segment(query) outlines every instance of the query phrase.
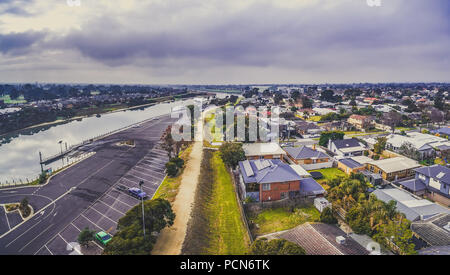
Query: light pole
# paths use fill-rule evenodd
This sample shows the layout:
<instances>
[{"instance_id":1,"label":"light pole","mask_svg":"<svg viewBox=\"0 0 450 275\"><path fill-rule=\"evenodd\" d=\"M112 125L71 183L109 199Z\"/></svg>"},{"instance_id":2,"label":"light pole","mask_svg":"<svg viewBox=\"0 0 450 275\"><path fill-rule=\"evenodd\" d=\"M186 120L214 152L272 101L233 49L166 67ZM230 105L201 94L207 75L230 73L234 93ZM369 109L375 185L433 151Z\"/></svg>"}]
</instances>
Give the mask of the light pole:
<instances>
[{"instance_id":1,"label":"light pole","mask_svg":"<svg viewBox=\"0 0 450 275\"><path fill-rule=\"evenodd\" d=\"M145 226L144 211L144 199L142 195L141 199L142 205L142 216L143 224L143 228L144 240L145 238L145 234L146 234L145 230ZM141 192L141 196L143 191L142 189L142 186L144 183L145 182L141 180L139 183L139 185Z\"/></svg>"},{"instance_id":2,"label":"light pole","mask_svg":"<svg viewBox=\"0 0 450 275\"><path fill-rule=\"evenodd\" d=\"M60 145L61 151L61 155L63 153L62 144L63 141L62 140L58 142Z\"/></svg>"}]
</instances>

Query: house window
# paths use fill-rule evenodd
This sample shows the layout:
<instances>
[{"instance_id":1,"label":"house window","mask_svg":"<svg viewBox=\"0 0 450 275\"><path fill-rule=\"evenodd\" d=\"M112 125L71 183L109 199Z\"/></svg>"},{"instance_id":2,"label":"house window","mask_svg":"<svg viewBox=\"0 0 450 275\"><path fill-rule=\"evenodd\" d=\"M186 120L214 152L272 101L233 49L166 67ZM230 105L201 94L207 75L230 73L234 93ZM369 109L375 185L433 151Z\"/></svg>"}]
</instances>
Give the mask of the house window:
<instances>
[{"instance_id":1,"label":"house window","mask_svg":"<svg viewBox=\"0 0 450 275\"><path fill-rule=\"evenodd\" d=\"M263 184L262 186L262 190L265 191L270 191L271 189L271 185L269 184Z\"/></svg>"}]
</instances>

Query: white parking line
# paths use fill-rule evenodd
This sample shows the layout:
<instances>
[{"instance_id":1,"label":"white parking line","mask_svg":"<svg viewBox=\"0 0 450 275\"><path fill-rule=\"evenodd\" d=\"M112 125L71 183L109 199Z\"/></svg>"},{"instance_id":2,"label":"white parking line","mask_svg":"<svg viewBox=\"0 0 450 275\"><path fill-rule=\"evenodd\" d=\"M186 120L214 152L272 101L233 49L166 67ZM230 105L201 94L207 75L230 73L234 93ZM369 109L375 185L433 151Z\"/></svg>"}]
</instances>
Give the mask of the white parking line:
<instances>
[{"instance_id":1,"label":"white parking line","mask_svg":"<svg viewBox=\"0 0 450 275\"><path fill-rule=\"evenodd\" d=\"M56 234L68 245L70 244L59 234L61 233ZM75 251L81 255L84 255L80 252L82 251L77 250L76 248L72 246L72 247Z\"/></svg>"},{"instance_id":2,"label":"white parking line","mask_svg":"<svg viewBox=\"0 0 450 275\"><path fill-rule=\"evenodd\" d=\"M127 203L123 201L118 198L115 198L107 193L104 194L114 199L115 200L120 202L130 207L134 207L132 206Z\"/></svg>"},{"instance_id":3,"label":"white parking line","mask_svg":"<svg viewBox=\"0 0 450 275\"><path fill-rule=\"evenodd\" d=\"M45 245L44 246L48 251L51 255L54 255L50 249Z\"/></svg>"},{"instance_id":4,"label":"white parking line","mask_svg":"<svg viewBox=\"0 0 450 275\"><path fill-rule=\"evenodd\" d=\"M107 232L106 231L108 230L106 230L95 223L88 218L84 215L83 214L82 212L81 214L79 215L83 217L92 224L97 227L103 231ZM110 235L112 235L111 233Z\"/></svg>"},{"instance_id":5,"label":"white parking line","mask_svg":"<svg viewBox=\"0 0 450 275\"><path fill-rule=\"evenodd\" d=\"M4 208L4 212L7 223L9 230L11 230L11 229L8 217L7 216L6 209L3 205L2 207Z\"/></svg>"},{"instance_id":6,"label":"white parking line","mask_svg":"<svg viewBox=\"0 0 450 275\"><path fill-rule=\"evenodd\" d=\"M117 222L106 216L96 209L95 208L95 207L90 208L95 211L105 218L111 221L115 224L117 225Z\"/></svg>"},{"instance_id":7,"label":"white parking line","mask_svg":"<svg viewBox=\"0 0 450 275\"><path fill-rule=\"evenodd\" d=\"M74 226L76 225L71 222L70 225L71 225L76 228L79 232L83 231L81 230L76 226Z\"/></svg>"},{"instance_id":8,"label":"white parking line","mask_svg":"<svg viewBox=\"0 0 450 275\"><path fill-rule=\"evenodd\" d=\"M146 176L150 176L155 178L158 176L156 175L151 174L141 171L138 170L134 168L130 171L133 171L141 174Z\"/></svg>"},{"instance_id":9,"label":"white parking line","mask_svg":"<svg viewBox=\"0 0 450 275\"><path fill-rule=\"evenodd\" d=\"M138 171L141 171L136 169L137 168L142 169L146 172L149 172L159 174L164 175L164 173L157 171L154 169L147 167L146 168L140 167L135 167L134 169Z\"/></svg>"},{"instance_id":10,"label":"white parking line","mask_svg":"<svg viewBox=\"0 0 450 275\"><path fill-rule=\"evenodd\" d=\"M149 176L154 179L158 180L158 181L162 179L160 178L159 178L153 175L143 173L136 170L133 170L133 172L138 173L142 175ZM133 174L130 174L133 176L145 181L148 181L148 179L145 179L137 175Z\"/></svg>"},{"instance_id":11,"label":"white parking line","mask_svg":"<svg viewBox=\"0 0 450 275\"><path fill-rule=\"evenodd\" d=\"M105 205L109 208L110 208L115 211L122 215L124 215L126 214L122 212L115 208L111 205L109 205L101 200L98 201L102 203Z\"/></svg>"},{"instance_id":12,"label":"white parking line","mask_svg":"<svg viewBox=\"0 0 450 275\"><path fill-rule=\"evenodd\" d=\"M24 249L30 244L34 241L40 236L53 226L55 224L52 224L50 225L44 230L29 242L18 251L20 252L24 250L22 249Z\"/></svg>"}]
</instances>

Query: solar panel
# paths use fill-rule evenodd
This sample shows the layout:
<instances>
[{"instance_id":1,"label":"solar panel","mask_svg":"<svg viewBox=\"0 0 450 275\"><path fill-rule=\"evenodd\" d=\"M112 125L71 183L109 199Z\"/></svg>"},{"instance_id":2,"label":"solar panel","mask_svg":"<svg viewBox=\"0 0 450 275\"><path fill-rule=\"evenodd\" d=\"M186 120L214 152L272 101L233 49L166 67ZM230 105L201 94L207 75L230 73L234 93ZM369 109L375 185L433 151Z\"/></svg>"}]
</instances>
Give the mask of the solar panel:
<instances>
[{"instance_id":1,"label":"solar panel","mask_svg":"<svg viewBox=\"0 0 450 275\"><path fill-rule=\"evenodd\" d=\"M247 160L243 162L243 166L246 174L248 178L249 177L250 177L254 175L254 173L248 160Z\"/></svg>"},{"instance_id":2,"label":"solar panel","mask_svg":"<svg viewBox=\"0 0 450 275\"><path fill-rule=\"evenodd\" d=\"M437 175L438 180L439 179L440 179L445 176L445 173L441 172Z\"/></svg>"}]
</instances>

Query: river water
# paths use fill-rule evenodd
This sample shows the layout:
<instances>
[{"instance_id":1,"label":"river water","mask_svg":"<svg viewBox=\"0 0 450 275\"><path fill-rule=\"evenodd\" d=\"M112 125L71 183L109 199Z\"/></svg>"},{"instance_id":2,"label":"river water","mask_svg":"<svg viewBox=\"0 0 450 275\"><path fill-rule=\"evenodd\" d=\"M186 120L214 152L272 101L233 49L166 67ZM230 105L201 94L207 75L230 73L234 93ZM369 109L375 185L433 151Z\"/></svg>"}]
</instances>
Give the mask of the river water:
<instances>
[{"instance_id":1,"label":"river water","mask_svg":"<svg viewBox=\"0 0 450 275\"><path fill-rule=\"evenodd\" d=\"M191 103L195 102L191 99L167 103L163 103L137 110L129 110L105 114L100 117L95 116L72 121L68 123L44 127L34 133L30 133L30 131L24 131L17 136L12 138L9 143L2 144L0 147L0 184L24 181L36 179L40 172L39 155L40 151L44 158L57 154L63 149L67 146L78 144L83 141L142 121L151 118L162 115L169 114L172 108L176 106L193 104ZM63 166L63 161L59 160L44 167L44 169L52 169L53 171ZM61 145L58 141L62 141Z\"/></svg>"}]
</instances>

